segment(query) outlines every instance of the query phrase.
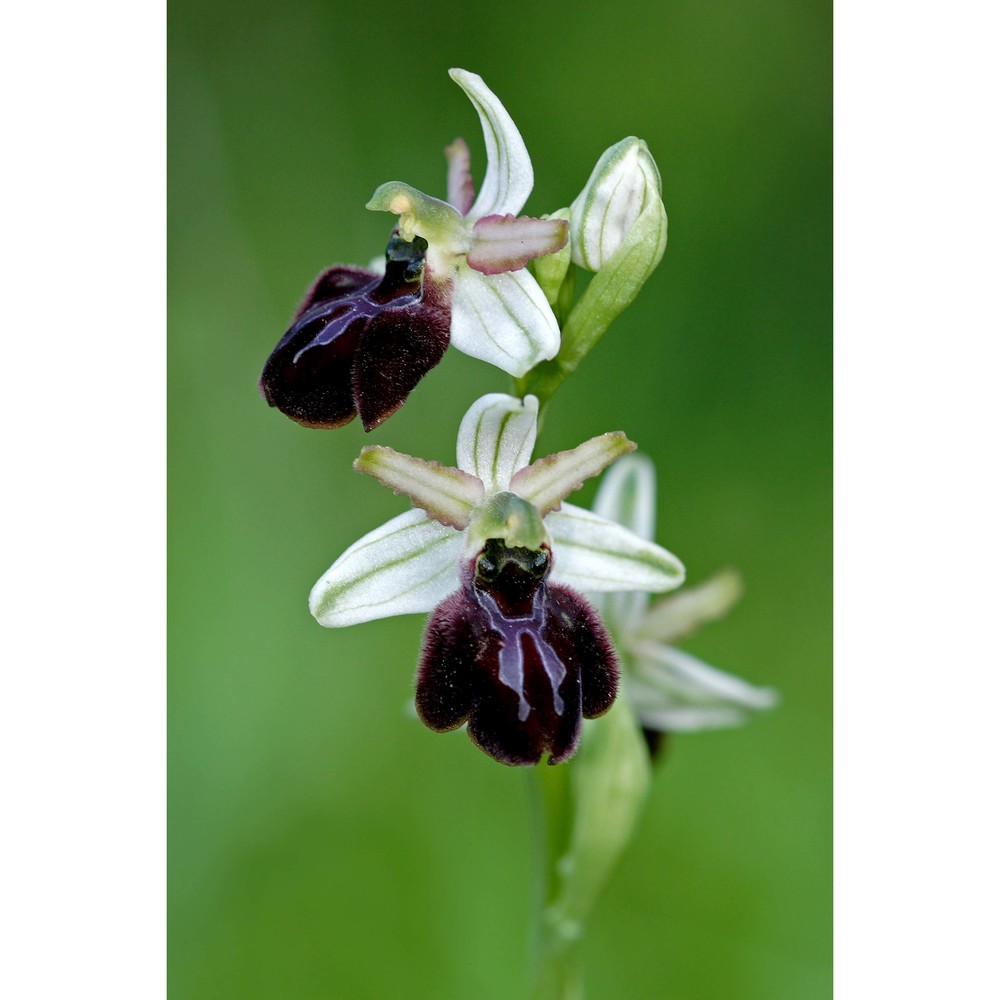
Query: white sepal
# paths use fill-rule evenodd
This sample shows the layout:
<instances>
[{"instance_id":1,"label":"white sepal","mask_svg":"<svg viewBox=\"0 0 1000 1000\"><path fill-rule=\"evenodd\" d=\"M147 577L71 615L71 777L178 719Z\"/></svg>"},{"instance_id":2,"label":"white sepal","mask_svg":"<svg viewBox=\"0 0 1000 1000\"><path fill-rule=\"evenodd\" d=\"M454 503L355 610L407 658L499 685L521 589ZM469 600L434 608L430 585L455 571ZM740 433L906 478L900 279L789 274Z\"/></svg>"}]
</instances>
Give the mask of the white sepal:
<instances>
[{"instance_id":1,"label":"white sepal","mask_svg":"<svg viewBox=\"0 0 1000 1000\"><path fill-rule=\"evenodd\" d=\"M546 520L554 545L553 579L585 591L632 591L665 592L680 586L684 579L684 567L676 556L652 542L641 538L625 528L582 508L563 503L562 509L549 514Z\"/></svg>"},{"instance_id":2,"label":"white sepal","mask_svg":"<svg viewBox=\"0 0 1000 1000\"><path fill-rule=\"evenodd\" d=\"M553 358L558 353L560 340L559 327L551 308L536 281L526 270L484 276L466 267L459 267L455 277L452 305L451 344L462 352L491 364L518 378L541 361Z\"/></svg>"},{"instance_id":3,"label":"white sepal","mask_svg":"<svg viewBox=\"0 0 1000 1000\"><path fill-rule=\"evenodd\" d=\"M593 506L593 513L622 525L641 537L651 541L655 536L656 519L655 514L656 482L655 467L651 459L643 454L634 453L624 457L610 468L604 476L598 489Z\"/></svg>"},{"instance_id":4,"label":"white sepal","mask_svg":"<svg viewBox=\"0 0 1000 1000\"><path fill-rule=\"evenodd\" d=\"M310 610L319 623L327 627L339 627L396 615L428 612L459 586L458 565L462 542L462 534L429 519L421 510L410 510L369 533L347 549L313 587L309 600Z\"/></svg>"},{"instance_id":5,"label":"white sepal","mask_svg":"<svg viewBox=\"0 0 1000 1000\"><path fill-rule=\"evenodd\" d=\"M538 399L530 394L522 400L506 394L495 393L483 396L472 405L463 418L459 429L457 443L457 460L459 468L481 480L487 493L507 491L514 473L528 464L535 443L537 428Z\"/></svg>"},{"instance_id":6,"label":"white sepal","mask_svg":"<svg viewBox=\"0 0 1000 1000\"><path fill-rule=\"evenodd\" d=\"M680 705L748 710L760 710L773 707L777 701L777 693L770 689L758 687L709 665L685 651L657 643L636 642L629 645L636 662L636 678L649 688L660 692L664 707Z\"/></svg>"},{"instance_id":7,"label":"white sepal","mask_svg":"<svg viewBox=\"0 0 1000 1000\"><path fill-rule=\"evenodd\" d=\"M640 537L652 541L655 537L655 514L656 480L654 463L647 456L633 453L624 457L610 468L601 480L593 506L594 513L624 526ZM641 590L600 595L594 595L595 606L614 633L619 636L630 635L640 626L650 602L648 593Z\"/></svg>"},{"instance_id":8,"label":"white sepal","mask_svg":"<svg viewBox=\"0 0 1000 1000\"><path fill-rule=\"evenodd\" d=\"M476 219L493 214L518 214L530 195L533 185L533 169L524 141L506 109L478 75L458 68L449 70L450 77L461 86L477 110L482 124L487 156L487 168L478 196L467 214L469 218Z\"/></svg>"}]
</instances>

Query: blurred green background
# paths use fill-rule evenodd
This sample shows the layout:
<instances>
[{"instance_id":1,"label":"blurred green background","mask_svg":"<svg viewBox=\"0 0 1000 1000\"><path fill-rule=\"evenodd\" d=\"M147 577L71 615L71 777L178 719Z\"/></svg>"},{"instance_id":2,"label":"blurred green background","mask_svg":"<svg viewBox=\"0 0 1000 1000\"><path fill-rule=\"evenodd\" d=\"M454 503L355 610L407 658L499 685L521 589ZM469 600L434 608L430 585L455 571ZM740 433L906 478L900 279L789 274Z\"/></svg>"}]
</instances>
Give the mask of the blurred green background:
<instances>
[{"instance_id":1,"label":"blurred green background","mask_svg":"<svg viewBox=\"0 0 1000 1000\"><path fill-rule=\"evenodd\" d=\"M396 178L444 195L443 147L459 134L469 140L477 179L484 160L477 116L445 71L455 65L480 72L517 121L535 163L536 189L526 209L538 215L569 203L606 147L629 133L645 137L661 168L671 233L665 260L635 303L557 396L538 446L546 454L610 429L625 429L658 464L660 541L683 557L693 582L730 563L743 571L748 594L728 619L701 632L687 647L713 664L781 690L783 705L742 729L679 737L656 777L640 831L592 925L586 948L591 998L811 1000L831 995L831 612L832 26L829 2L742 0L503 5L474 3L392 4L175 0L170 9L169 371L170 545L170 991L173 998L516 998L524 995L532 871L523 774L488 761L461 733L435 736L406 715L423 620L415 616L327 632L306 611L308 588L346 546L408 505L349 467L363 443L380 443L451 463L459 418L478 394L509 388L502 373L451 350L395 417L368 437L357 422L334 433L304 430L266 406L255 392L257 374L313 276L332 262L364 263L383 250L392 219L363 210L377 183Z\"/></svg>"}]
</instances>

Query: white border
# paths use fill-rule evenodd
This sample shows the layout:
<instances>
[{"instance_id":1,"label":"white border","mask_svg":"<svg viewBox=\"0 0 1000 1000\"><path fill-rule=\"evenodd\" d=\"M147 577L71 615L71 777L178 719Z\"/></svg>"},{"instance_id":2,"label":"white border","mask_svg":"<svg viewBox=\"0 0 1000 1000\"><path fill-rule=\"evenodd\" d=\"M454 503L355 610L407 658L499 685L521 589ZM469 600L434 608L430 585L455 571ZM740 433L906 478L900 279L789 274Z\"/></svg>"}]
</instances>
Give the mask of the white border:
<instances>
[{"instance_id":1,"label":"white border","mask_svg":"<svg viewBox=\"0 0 1000 1000\"><path fill-rule=\"evenodd\" d=\"M996 957L997 823L997 546L997 264L998 182L996 18L987 4L917 4L841 3L836 14L836 816L836 913L837 995L848 999L1000 996Z\"/></svg>"},{"instance_id":2,"label":"white border","mask_svg":"<svg viewBox=\"0 0 1000 1000\"><path fill-rule=\"evenodd\" d=\"M5 931L0 996L142 998L165 995L164 459L165 183L165 72L163 11L157 4L13 4L5 11L0 56L5 151L1 162L3 199L4 417L5 579L1 751L3 764L2 903Z\"/></svg>"}]
</instances>

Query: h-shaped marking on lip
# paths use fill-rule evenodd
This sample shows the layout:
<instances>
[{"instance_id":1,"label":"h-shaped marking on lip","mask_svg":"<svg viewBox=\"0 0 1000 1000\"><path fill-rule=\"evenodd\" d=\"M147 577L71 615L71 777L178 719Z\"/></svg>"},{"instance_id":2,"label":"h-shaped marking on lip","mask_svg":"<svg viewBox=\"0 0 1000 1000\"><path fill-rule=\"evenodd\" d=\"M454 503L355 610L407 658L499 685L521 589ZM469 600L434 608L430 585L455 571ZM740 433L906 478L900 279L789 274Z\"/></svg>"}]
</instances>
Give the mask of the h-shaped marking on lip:
<instances>
[{"instance_id":1,"label":"h-shaped marking on lip","mask_svg":"<svg viewBox=\"0 0 1000 1000\"><path fill-rule=\"evenodd\" d=\"M540 583L533 594L531 614L521 617L507 617L501 610L495 599L486 592L476 589L477 599L486 612L492 629L500 636L502 642L499 659L499 681L517 694L519 700L518 717L521 722L526 720L532 709L524 694L524 655L521 640L532 641L551 685L554 708L558 716L563 714L564 702L557 690L568 672L555 650L543 637L543 630L547 620L547 612L544 601L545 585Z\"/></svg>"},{"instance_id":2,"label":"h-shaped marking on lip","mask_svg":"<svg viewBox=\"0 0 1000 1000\"><path fill-rule=\"evenodd\" d=\"M325 346L337 338L358 318L372 319L384 311L402 311L421 300L418 292L409 292L398 295L389 303L379 303L368 297L378 287L381 279L376 275L370 285L343 297L317 302L301 315L286 335L285 339L292 337L306 325L329 314L330 320L316 336L296 353L292 360L294 365L306 351L315 346Z\"/></svg>"}]
</instances>

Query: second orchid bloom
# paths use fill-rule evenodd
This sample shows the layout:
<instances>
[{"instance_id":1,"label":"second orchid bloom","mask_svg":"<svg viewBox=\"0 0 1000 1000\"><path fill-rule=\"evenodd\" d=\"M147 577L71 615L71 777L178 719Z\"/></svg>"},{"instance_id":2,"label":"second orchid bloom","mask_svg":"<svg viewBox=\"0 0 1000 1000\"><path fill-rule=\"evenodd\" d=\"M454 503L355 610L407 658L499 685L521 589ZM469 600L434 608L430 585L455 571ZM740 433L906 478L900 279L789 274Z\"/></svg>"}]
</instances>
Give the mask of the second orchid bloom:
<instances>
[{"instance_id":1,"label":"second orchid bloom","mask_svg":"<svg viewBox=\"0 0 1000 1000\"><path fill-rule=\"evenodd\" d=\"M419 381L440 361L449 344L516 377L557 354L560 344L559 326L544 293L524 265L567 245L569 226L566 220L518 217L534 185L532 165L521 135L499 100L475 74L455 68L450 75L467 94L481 117L488 163L480 192L475 197L467 145L459 138L446 151L448 162L447 202L431 197L400 181L380 185L366 207L400 217L387 249L385 273L337 265L321 275L266 363L259 383L266 401L306 427L340 427L359 415L366 430L372 430L399 408Z\"/></svg>"},{"instance_id":2,"label":"second orchid bloom","mask_svg":"<svg viewBox=\"0 0 1000 1000\"><path fill-rule=\"evenodd\" d=\"M577 590L666 592L683 583L683 566L673 554L614 522L561 501L580 484L635 447L619 432L602 435L571 450L529 463L537 429L537 399L491 394L478 400L463 418L458 437L455 469L379 447L364 449L355 467L411 499L416 509L403 513L349 547L313 588L309 606L320 624L336 627L399 614L431 612L417 682L417 710L428 727L445 732L467 722L469 735L487 754L504 763L529 766L548 754L551 764L567 759L577 747L582 718L597 716L611 706L618 688L618 665L609 636L594 609Z\"/></svg>"}]
</instances>

